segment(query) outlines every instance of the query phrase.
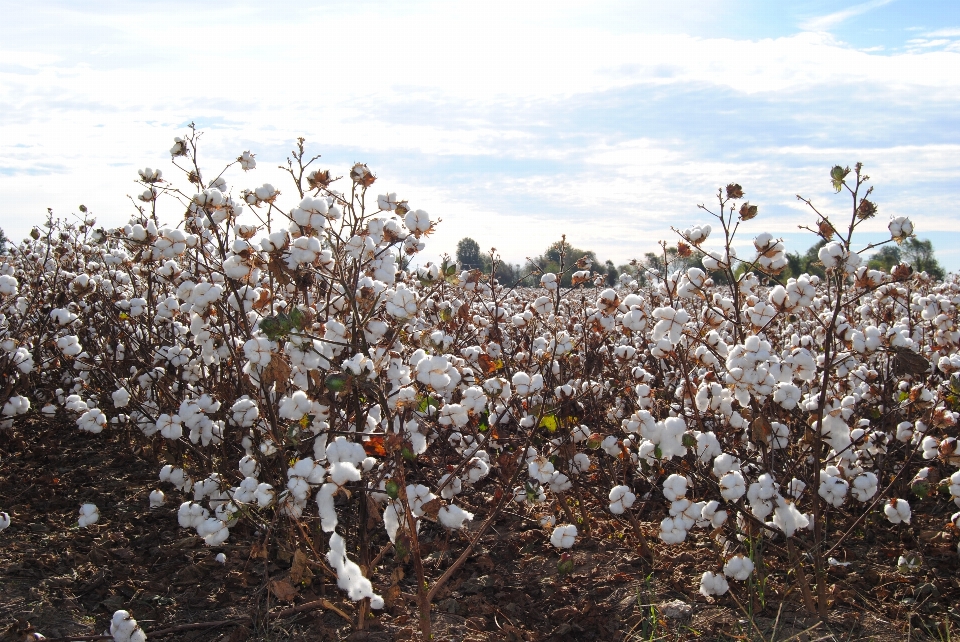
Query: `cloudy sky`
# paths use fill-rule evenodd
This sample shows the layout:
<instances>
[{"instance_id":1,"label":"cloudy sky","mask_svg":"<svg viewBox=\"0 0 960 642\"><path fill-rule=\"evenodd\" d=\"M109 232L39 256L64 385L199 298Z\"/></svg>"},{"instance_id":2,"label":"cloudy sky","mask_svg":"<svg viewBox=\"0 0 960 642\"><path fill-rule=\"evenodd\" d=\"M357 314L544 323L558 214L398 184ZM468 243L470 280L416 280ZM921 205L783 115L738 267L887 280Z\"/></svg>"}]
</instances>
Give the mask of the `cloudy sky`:
<instances>
[{"instance_id":1,"label":"cloudy sky","mask_svg":"<svg viewBox=\"0 0 960 642\"><path fill-rule=\"evenodd\" d=\"M192 120L202 130L201 163L210 170L248 150L255 152L260 166L252 173L227 173L233 191L269 182L293 196L277 168L300 135L324 166L345 175L353 162L364 161L377 173L379 192L393 191L443 221L427 248L428 259L450 252L465 235L519 263L565 234L573 244L620 264L653 249L658 239L674 240L670 228L711 221L696 205L710 202L719 186L736 180L761 214L743 228L743 245L762 230L784 237L790 250L806 250L816 239L797 228L814 220L795 197L802 194L830 213L849 213L849 203L829 189L829 167L863 161L875 184L880 213L861 240L881 240L890 216L909 215L949 270L960 271L960 9L957 0L747 0L601 1L351 1L247 3L16 2L1 0L0 56L0 227L17 240L47 212L69 217L82 202L107 226L124 223L134 210L126 195L138 194L136 169L148 166L176 175L167 150ZM171 203L166 212L171 223L183 214Z\"/></svg>"}]
</instances>

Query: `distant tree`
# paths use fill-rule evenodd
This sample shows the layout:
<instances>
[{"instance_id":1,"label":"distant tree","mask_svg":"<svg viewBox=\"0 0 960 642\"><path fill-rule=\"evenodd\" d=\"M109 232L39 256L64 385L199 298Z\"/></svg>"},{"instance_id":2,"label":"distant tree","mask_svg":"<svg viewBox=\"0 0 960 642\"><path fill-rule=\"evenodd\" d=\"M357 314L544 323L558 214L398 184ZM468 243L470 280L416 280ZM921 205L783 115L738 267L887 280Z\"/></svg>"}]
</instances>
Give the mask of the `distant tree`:
<instances>
[{"instance_id":1,"label":"distant tree","mask_svg":"<svg viewBox=\"0 0 960 642\"><path fill-rule=\"evenodd\" d=\"M566 287L571 285L572 272L576 270L574 266L580 259L586 257L596 267L598 263L596 255L593 251L583 250L574 247L565 241L557 241L549 246L543 254L533 260L534 264L544 272L560 273L561 267L561 252L563 256L563 268L565 273L561 279L561 285ZM533 279L530 279L530 284L533 284ZM527 267L535 267L531 265Z\"/></svg>"},{"instance_id":2,"label":"distant tree","mask_svg":"<svg viewBox=\"0 0 960 642\"><path fill-rule=\"evenodd\" d=\"M481 255L479 244L471 238L465 237L458 242L455 256L463 269L484 269L484 261Z\"/></svg>"},{"instance_id":3,"label":"distant tree","mask_svg":"<svg viewBox=\"0 0 960 642\"><path fill-rule=\"evenodd\" d=\"M0 253L5 252L9 243L9 240L3 229L0 229Z\"/></svg>"},{"instance_id":4,"label":"distant tree","mask_svg":"<svg viewBox=\"0 0 960 642\"><path fill-rule=\"evenodd\" d=\"M617 283L619 273L617 269L611 260L608 260L604 263L606 271L606 282L609 287L614 287Z\"/></svg>"},{"instance_id":5,"label":"distant tree","mask_svg":"<svg viewBox=\"0 0 960 642\"><path fill-rule=\"evenodd\" d=\"M871 256L868 262L868 267L871 269L881 270L885 272L890 272L893 267L901 263L902 259L900 249L894 245L886 245Z\"/></svg>"},{"instance_id":6,"label":"distant tree","mask_svg":"<svg viewBox=\"0 0 960 642\"><path fill-rule=\"evenodd\" d=\"M919 240L913 236L904 241L900 248L900 253L903 261L917 271L923 271L935 279L941 280L945 277L946 272L936 259L932 242L928 239Z\"/></svg>"},{"instance_id":7,"label":"distant tree","mask_svg":"<svg viewBox=\"0 0 960 642\"><path fill-rule=\"evenodd\" d=\"M643 266L649 276L651 272L663 278L668 274L678 270L685 271L692 267L702 268L701 259L703 255L698 252L694 252L682 257L677 247L669 247L658 252L647 252L644 256Z\"/></svg>"}]
</instances>

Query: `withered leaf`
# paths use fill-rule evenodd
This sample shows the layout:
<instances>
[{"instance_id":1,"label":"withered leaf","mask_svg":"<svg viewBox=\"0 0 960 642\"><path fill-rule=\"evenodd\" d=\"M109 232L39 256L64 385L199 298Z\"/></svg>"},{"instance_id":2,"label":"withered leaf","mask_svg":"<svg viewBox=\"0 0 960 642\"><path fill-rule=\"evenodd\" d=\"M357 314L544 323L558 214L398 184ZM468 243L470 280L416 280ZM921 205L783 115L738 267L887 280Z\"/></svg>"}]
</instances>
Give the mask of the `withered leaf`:
<instances>
[{"instance_id":1,"label":"withered leaf","mask_svg":"<svg viewBox=\"0 0 960 642\"><path fill-rule=\"evenodd\" d=\"M421 509L424 513L424 517L431 521L437 521L438 512L442 505L440 498L436 498L422 505Z\"/></svg>"},{"instance_id":2,"label":"withered leaf","mask_svg":"<svg viewBox=\"0 0 960 642\"><path fill-rule=\"evenodd\" d=\"M289 579L283 579L281 580L272 580L268 585L270 592L279 600L287 602L292 602L299 592L294 586Z\"/></svg>"},{"instance_id":3,"label":"withered leaf","mask_svg":"<svg viewBox=\"0 0 960 642\"><path fill-rule=\"evenodd\" d=\"M298 549L294 554L293 561L290 572L290 579L294 585L309 584L313 577L313 573L310 568L307 555L302 551Z\"/></svg>"},{"instance_id":4,"label":"withered leaf","mask_svg":"<svg viewBox=\"0 0 960 642\"><path fill-rule=\"evenodd\" d=\"M899 347L893 348L894 356L892 366L894 373L901 376L906 374L919 375L926 373L930 367L930 363L921 355L907 348Z\"/></svg>"},{"instance_id":5,"label":"withered leaf","mask_svg":"<svg viewBox=\"0 0 960 642\"><path fill-rule=\"evenodd\" d=\"M270 362L264 370L262 376L265 383L269 386L275 383L277 392L281 395L285 394L289 386L289 380L291 373L291 366L284 355L272 353Z\"/></svg>"}]
</instances>

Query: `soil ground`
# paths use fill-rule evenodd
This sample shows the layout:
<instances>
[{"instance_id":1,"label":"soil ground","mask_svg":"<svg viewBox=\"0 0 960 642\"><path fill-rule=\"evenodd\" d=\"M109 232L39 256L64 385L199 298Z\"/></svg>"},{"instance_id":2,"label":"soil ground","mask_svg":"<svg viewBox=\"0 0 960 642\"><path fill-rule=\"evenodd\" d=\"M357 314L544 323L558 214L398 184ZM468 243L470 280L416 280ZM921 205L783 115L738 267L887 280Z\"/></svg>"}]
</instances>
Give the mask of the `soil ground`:
<instances>
[{"instance_id":1,"label":"soil ground","mask_svg":"<svg viewBox=\"0 0 960 642\"><path fill-rule=\"evenodd\" d=\"M0 433L0 509L11 514L12 525L0 534L0 642L26 639L34 631L53 638L102 635L115 609L128 609L153 639L231 642L270 640L418 640L413 571L387 556L373 581L378 589L395 582L399 593L385 611L366 618L364 631L356 630L357 608L319 569L308 584L286 592L297 561L274 549L264 552L253 529L233 528L227 545L211 548L177 524L178 493L170 492L165 506L150 510L148 495L157 486L157 465L148 452L133 452L121 435L87 435L68 422L28 423ZM829 567L831 619L820 623L804 617L796 581L771 548L765 559L765 583L750 595L741 582L732 594L713 600L699 595L699 571L712 556L704 534L681 546L655 545L657 559L653 569L632 547L630 528L596 506L590 534L581 533L573 554L574 570L561 576L557 570L558 555L535 520L512 512L503 515L433 604L435 640L465 641L488 640L861 640L947 639L960 630L960 572L955 533L946 527L953 503L931 498L914 516L913 526L898 529L868 523L854 535L837 565ZM463 544L427 530L423 545L428 575L436 578L449 563L447 549L457 555ZM921 553L924 565L914 574L898 574L895 560L907 550ZM78 507L86 501L99 505L100 523L84 529L76 527ZM640 516L653 538L657 524L645 522ZM224 565L214 560L221 551L227 556Z\"/></svg>"}]
</instances>

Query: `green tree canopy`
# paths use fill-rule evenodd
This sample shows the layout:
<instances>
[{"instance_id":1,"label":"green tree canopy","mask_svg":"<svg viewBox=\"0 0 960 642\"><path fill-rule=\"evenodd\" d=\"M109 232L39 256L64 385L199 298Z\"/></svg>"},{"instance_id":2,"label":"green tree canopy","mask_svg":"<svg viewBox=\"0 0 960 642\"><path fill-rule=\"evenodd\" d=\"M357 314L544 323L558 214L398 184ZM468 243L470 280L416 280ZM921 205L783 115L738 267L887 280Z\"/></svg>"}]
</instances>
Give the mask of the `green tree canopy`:
<instances>
[{"instance_id":1,"label":"green tree canopy","mask_svg":"<svg viewBox=\"0 0 960 642\"><path fill-rule=\"evenodd\" d=\"M473 238L465 237L458 242L455 256L463 269L483 269L484 265L484 261L481 255L479 244Z\"/></svg>"},{"instance_id":2,"label":"green tree canopy","mask_svg":"<svg viewBox=\"0 0 960 642\"><path fill-rule=\"evenodd\" d=\"M936 258L932 242L928 239L920 240L913 236L904 241L900 248L900 253L903 261L917 271L924 271L934 279L942 280L947 274Z\"/></svg>"},{"instance_id":3,"label":"green tree canopy","mask_svg":"<svg viewBox=\"0 0 960 642\"><path fill-rule=\"evenodd\" d=\"M882 247L874 254L870 258L868 262L868 267L872 269L881 270L887 272L891 272L892 268L902 262L902 258L900 250L896 245L887 245Z\"/></svg>"},{"instance_id":4,"label":"green tree canopy","mask_svg":"<svg viewBox=\"0 0 960 642\"><path fill-rule=\"evenodd\" d=\"M543 254L533 260L534 264L544 272L560 273L561 267L560 260L563 253L563 268L565 272L561 279L561 286L567 287L571 285L572 272L577 270L574 266L580 259L585 257L589 259L594 270L609 273L606 265L599 265L596 255L593 251L577 249L565 241L557 241L549 246Z\"/></svg>"}]
</instances>

